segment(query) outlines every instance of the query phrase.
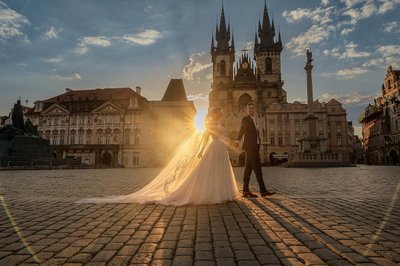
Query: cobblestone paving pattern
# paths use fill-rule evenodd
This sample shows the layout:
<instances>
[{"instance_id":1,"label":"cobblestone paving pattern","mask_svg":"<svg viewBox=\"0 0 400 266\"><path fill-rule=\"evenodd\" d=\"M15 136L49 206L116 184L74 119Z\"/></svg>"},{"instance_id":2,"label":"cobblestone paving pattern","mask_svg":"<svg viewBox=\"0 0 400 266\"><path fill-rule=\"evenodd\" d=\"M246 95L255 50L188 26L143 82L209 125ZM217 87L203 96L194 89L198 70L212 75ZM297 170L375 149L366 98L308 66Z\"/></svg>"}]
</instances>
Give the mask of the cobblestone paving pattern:
<instances>
[{"instance_id":1,"label":"cobblestone paving pattern","mask_svg":"<svg viewBox=\"0 0 400 266\"><path fill-rule=\"evenodd\" d=\"M350 168L310 169L263 168L267 187L278 194L268 198L244 199L223 204L179 207L156 205L122 204L75 204L77 200L88 197L128 194L148 183L161 169L58 170L44 171L0 171L0 197L2 205L0 209L0 265L189 265L372 265L400 265L400 167L359 166ZM240 187L243 168L234 168ZM252 183L253 191L258 192L256 184Z\"/></svg>"}]
</instances>

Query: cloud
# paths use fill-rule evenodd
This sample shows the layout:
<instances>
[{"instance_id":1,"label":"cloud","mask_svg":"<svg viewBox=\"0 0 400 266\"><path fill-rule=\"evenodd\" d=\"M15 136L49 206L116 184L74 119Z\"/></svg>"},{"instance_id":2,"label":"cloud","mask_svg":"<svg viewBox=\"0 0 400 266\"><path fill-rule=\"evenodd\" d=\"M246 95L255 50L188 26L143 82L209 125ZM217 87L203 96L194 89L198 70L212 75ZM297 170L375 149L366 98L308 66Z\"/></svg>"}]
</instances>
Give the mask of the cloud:
<instances>
[{"instance_id":1,"label":"cloud","mask_svg":"<svg viewBox=\"0 0 400 266\"><path fill-rule=\"evenodd\" d=\"M385 27L384 32L390 32L398 26L398 25L396 21L391 21L393 22L388 22Z\"/></svg>"},{"instance_id":2,"label":"cloud","mask_svg":"<svg viewBox=\"0 0 400 266\"><path fill-rule=\"evenodd\" d=\"M292 52L295 56L299 56L303 55L306 47L312 44L318 44L328 39L332 32L336 28L332 25L327 25L321 26L317 25L313 25L310 29L296 37L294 37L287 43L286 47L292 51Z\"/></svg>"},{"instance_id":3,"label":"cloud","mask_svg":"<svg viewBox=\"0 0 400 266\"><path fill-rule=\"evenodd\" d=\"M107 47L111 45L111 41L109 38L102 36L96 36L94 37L86 37L80 38L80 43L79 43L77 48L75 48L75 52L79 54L83 54L87 53L88 49L88 46L92 46Z\"/></svg>"},{"instance_id":4,"label":"cloud","mask_svg":"<svg viewBox=\"0 0 400 266\"><path fill-rule=\"evenodd\" d=\"M139 45L144 45L142 46L149 45L155 43L158 39L162 37L162 34L158 31L154 29L148 29L144 31L136 34L128 35L124 35L120 38L128 42L133 43Z\"/></svg>"},{"instance_id":5,"label":"cloud","mask_svg":"<svg viewBox=\"0 0 400 266\"><path fill-rule=\"evenodd\" d=\"M339 95L339 94L324 93L320 96L319 100L322 102L327 102L331 100L332 99L334 99L338 101L344 105L354 105L363 106L368 104L375 96L376 95L367 95L356 92L352 92L354 93L343 94Z\"/></svg>"},{"instance_id":6,"label":"cloud","mask_svg":"<svg viewBox=\"0 0 400 266\"><path fill-rule=\"evenodd\" d=\"M319 8L321 7L313 9L299 8L295 10L290 11L284 11L282 15L289 23L294 23L304 19L308 19L316 23L323 24L325 24L332 21L331 17L331 13L334 8L333 7L321 8Z\"/></svg>"},{"instance_id":7,"label":"cloud","mask_svg":"<svg viewBox=\"0 0 400 266\"><path fill-rule=\"evenodd\" d=\"M345 51L341 52L340 53L339 48L334 48L331 50L324 50L323 53L325 55L330 55L337 58L341 59L348 58L354 58L367 57L371 55L371 53L367 52L356 51L356 48L359 46L353 42L351 42L345 45Z\"/></svg>"},{"instance_id":8,"label":"cloud","mask_svg":"<svg viewBox=\"0 0 400 266\"><path fill-rule=\"evenodd\" d=\"M195 74L196 75L211 67L213 63L209 63L210 60L208 54L204 53L206 52L203 52L199 53L195 53L190 56L190 63L183 68L183 78L186 80L195 80L199 81L201 77L195 77Z\"/></svg>"},{"instance_id":9,"label":"cloud","mask_svg":"<svg viewBox=\"0 0 400 266\"><path fill-rule=\"evenodd\" d=\"M29 43L29 40L25 34L21 29L26 25L30 25L30 23L26 17L18 13L11 9L4 3L0 1L0 42L12 38L21 38L24 42Z\"/></svg>"},{"instance_id":10,"label":"cloud","mask_svg":"<svg viewBox=\"0 0 400 266\"><path fill-rule=\"evenodd\" d=\"M370 59L370 60L362 64L362 67L369 67L380 66L384 65L385 60L382 58L373 58L375 59Z\"/></svg>"},{"instance_id":11,"label":"cloud","mask_svg":"<svg viewBox=\"0 0 400 266\"><path fill-rule=\"evenodd\" d=\"M339 79L350 79L361 74L363 74L369 72L369 70L365 68L359 67L355 67L351 68L339 70L337 72L333 73L326 73L321 75L328 77L335 76Z\"/></svg>"},{"instance_id":12,"label":"cloud","mask_svg":"<svg viewBox=\"0 0 400 266\"><path fill-rule=\"evenodd\" d=\"M378 14L384 14L389 11L395 9L393 8L397 7L395 6L400 4L400 0L378 0L383 4L380 5L378 10Z\"/></svg>"},{"instance_id":13,"label":"cloud","mask_svg":"<svg viewBox=\"0 0 400 266\"><path fill-rule=\"evenodd\" d=\"M63 80L72 81L81 80L81 76L77 73L75 73L71 76L62 76L57 74L57 75L51 77L52 80Z\"/></svg>"},{"instance_id":14,"label":"cloud","mask_svg":"<svg viewBox=\"0 0 400 266\"><path fill-rule=\"evenodd\" d=\"M341 33L342 36L348 35L350 33L354 31L354 28L346 28L342 30Z\"/></svg>"},{"instance_id":15,"label":"cloud","mask_svg":"<svg viewBox=\"0 0 400 266\"><path fill-rule=\"evenodd\" d=\"M52 63L59 63L63 61L63 58L61 57L54 57L56 58L52 58L44 59L45 62Z\"/></svg>"},{"instance_id":16,"label":"cloud","mask_svg":"<svg viewBox=\"0 0 400 266\"><path fill-rule=\"evenodd\" d=\"M45 40L56 39L58 38L58 34L59 32L55 27L51 26L49 30L46 32L42 34L41 38Z\"/></svg>"},{"instance_id":17,"label":"cloud","mask_svg":"<svg viewBox=\"0 0 400 266\"><path fill-rule=\"evenodd\" d=\"M329 0L321 0L321 2L323 6L327 6L329 4Z\"/></svg>"},{"instance_id":18,"label":"cloud","mask_svg":"<svg viewBox=\"0 0 400 266\"><path fill-rule=\"evenodd\" d=\"M208 101L209 97L209 95L204 93L197 93L199 94L189 95L187 97L189 101L197 101L199 100L204 101Z\"/></svg>"},{"instance_id":19,"label":"cloud","mask_svg":"<svg viewBox=\"0 0 400 266\"><path fill-rule=\"evenodd\" d=\"M384 57L398 56L400 53L400 45L383 45L377 49L377 52L381 53Z\"/></svg>"},{"instance_id":20,"label":"cloud","mask_svg":"<svg viewBox=\"0 0 400 266\"><path fill-rule=\"evenodd\" d=\"M371 55L369 52L364 52L356 51L355 48L357 48L358 45L353 42L351 42L345 45L346 49L344 53L338 58L352 58L367 57Z\"/></svg>"}]
</instances>

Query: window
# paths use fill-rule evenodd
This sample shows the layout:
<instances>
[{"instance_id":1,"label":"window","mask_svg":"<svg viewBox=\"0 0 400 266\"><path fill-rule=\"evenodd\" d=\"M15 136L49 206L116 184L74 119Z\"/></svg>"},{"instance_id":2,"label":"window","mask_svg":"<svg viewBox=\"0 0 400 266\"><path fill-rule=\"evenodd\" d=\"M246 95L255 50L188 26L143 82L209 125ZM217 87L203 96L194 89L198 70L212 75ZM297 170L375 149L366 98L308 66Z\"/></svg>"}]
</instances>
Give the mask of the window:
<instances>
[{"instance_id":1,"label":"window","mask_svg":"<svg viewBox=\"0 0 400 266\"><path fill-rule=\"evenodd\" d=\"M274 137L271 137L270 140L270 144L273 145L274 145Z\"/></svg>"},{"instance_id":2,"label":"window","mask_svg":"<svg viewBox=\"0 0 400 266\"><path fill-rule=\"evenodd\" d=\"M78 137L78 144L83 144L83 134L79 134Z\"/></svg>"},{"instance_id":3,"label":"window","mask_svg":"<svg viewBox=\"0 0 400 266\"><path fill-rule=\"evenodd\" d=\"M60 145L64 145L64 132L60 132Z\"/></svg>"},{"instance_id":4,"label":"window","mask_svg":"<svg viewBox=\"0 0 400 266\"><path fill-rule=\"evenodd\" d=\"M133 166L139 166L139 154L138 152L134 152L132 158L132 162Z\"/></svg>"},{"instance_id":5,"label":"window","mask_svg":"<svg viewBox=\"0 0 400 266\"><path fill-rule=\"evenodd\" d=\"M220 74L223 76L227 75L226 74L226 62L223 60L221 60L220 65Z\"/></svg>"},{"instance_id":6,"label":"window","mask_svg":"<svg viewBox=\"0 0 400 266\"><path fill-rule=\"evenodd\" d=\"M86 143L90 145L91 143L92 145L92 136L91 135L87 135L86 139Z\"/></svg>"},{"instance_id":7,"label":"window","mask_svg":"<svg viewBox=\"0 0 400 266\"><path fill-rule=\"evenodd\" d=\"M286 135L285 138L285 143L286 145L290 145L290 135Z\"/></svg>"},{"instance_id":8,"label":"window","mask_svg":"<svg viewBox=\"0 0 400 266\"><path fill-rule=\"evenodd\" d=\"M296 133L300 133L300 123L299 122L295 122L295 131Z\"/></svg>"},{"instance_id":9,"label":"window","mask_svg":"<svg viewBox=\"0 0 400 266\"><path fill-rule=\"evenodd\" d=\"M286 133L290 132L290 124L288 123L287 122L285 126L286 128L285 129Z\"/></svg>"},{"instance_id":10,"label":"window","mask_svg":"<svg viewBox=\"0 0 400 266\"><path fill-rule=\"evenodd\" d=\"M341 146L342 144L342 139L340 138L338 138L337 141L338 146Z\"/></svg>"},{"instance_id":11,"label":"window","mask_svg":"<svg viewBox=\"0 0 400 266\"><path fill-rule=\"evenodd\" d=\"M336 126L336 131L337 133L341 133L342 132L341 128L341 124L339 122Z\"/></svg>"},{"instance_id":12,"label":"window","mask_svg":"<svg viewBox=\"0 0 400 266\"><path fill-rule=\"evenodd\" d=\"M278 144L281 145L283 144L283 141L281 136L279 137L278 138Z\"/></svg>"},{"instance_id":13,"label":"window","mask_svg":"<svg viewBox=\"0 0 400 266\"><path fill-rule=\"evenodd\" d=\"M323 121L318 121L318 130L319 132L323 132Z\"/></svg>"},{"instance_id":14,"label":"window","mask_svg":"<svg viewBox=\"0 0 400 266\"><path fill-rule=\"evenodd\" d=\"M265 59L265 73L267 74L272 73L272 59L268 57L268 58Z\"/></svg>"},{"instance_id":15,"label":"window","mask_svg":"<svg viewBox=\"0 0 400 266\"><path fill-rule=\"evenodd\" d=\"M275 126L274 121L271 121L269 128L270 128L270 132L272 132L272 134L275 130Z\"/></svg>"},{"instance_id":16,"label":"window","mask_svg":"<svg viewBox=\"0 0 400 266\"><path fill-rule=\"evenodd\" d=\"M75 144L75 135L71 135L70 142L71 144Z\"/></svg>"}]
</instances>

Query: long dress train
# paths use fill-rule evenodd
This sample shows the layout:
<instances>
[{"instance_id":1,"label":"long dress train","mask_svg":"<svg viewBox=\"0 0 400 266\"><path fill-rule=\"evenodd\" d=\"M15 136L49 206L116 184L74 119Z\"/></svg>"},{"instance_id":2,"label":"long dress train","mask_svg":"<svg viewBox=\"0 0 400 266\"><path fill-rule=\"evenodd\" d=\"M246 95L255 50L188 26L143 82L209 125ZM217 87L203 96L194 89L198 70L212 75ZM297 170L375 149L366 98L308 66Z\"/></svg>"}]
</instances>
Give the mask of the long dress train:
<instances>
[{"instance_id":1,"label":"long dress train","mask_svg":"<svg viewBox=\"0 0 400 266\"><path fill-rule=\"evenodd\" d=\"M133 193L126 195L83 199L77 203L150 203L179 206L192 204L196 205L201 204L212 204L221 203L234 200L240 197L240 195L229 158L227 148L222 139L214 135L205 147L203 156L199 159L197 156L200 143L200 138L198 134L193 134L179 149L175 156L153 181L141 189ZM224 130L222 126L218 126L217 129L221 134Z\"/></svg>"}]
</instances>

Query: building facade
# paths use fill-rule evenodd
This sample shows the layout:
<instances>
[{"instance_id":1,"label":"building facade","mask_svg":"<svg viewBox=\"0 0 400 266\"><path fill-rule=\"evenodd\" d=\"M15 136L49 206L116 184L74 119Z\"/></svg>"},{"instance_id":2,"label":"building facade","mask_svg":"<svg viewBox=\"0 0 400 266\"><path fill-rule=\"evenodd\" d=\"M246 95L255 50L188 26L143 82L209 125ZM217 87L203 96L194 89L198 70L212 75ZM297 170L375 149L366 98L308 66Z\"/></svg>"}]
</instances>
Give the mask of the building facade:
<instances>
[{"instance_id":1,"label":"building facade","mask_svg":"<svg viewBox=\"0 0 400 266\"><path fill-rule=\"evenodd\" d=\"M195 110L193 102L187 101L182 81L182 86L178 88L174 86L169 86L166 92L174 94L176 89L181 98L157 101L150 101L141 95L141 90L138 86L135 91L130 88L114 88L79 90L66 89L65 93L42 101L36 101L34 108L25 114L38 127L39 135L49 141L53 149L53 156L57 158L79 158L82 165L101 167L142 167L159 165L164 163L173 145L186 137L188 133L181 128L190 128L193 124ZM160 132L166 132L166 130L176 130L174 140L159 139ZM173 117L177 122L173 125L166 126L164 122L164 116Z\"/></svg>"},{"instance_id":2,"label":"building facade","mask_svg":"<svg viewBox=\"0 0 400 266\"><path fill-rule=\"evenodd\" d=\"M226 26L224 10L222 7L220 21L211 40L211 51L213 70L213 78L209 97L211 106L218 106L223 107L225 126L231 139L235 139L240 128L241 119L248 113L246 107L249 102L256 103L258 125L262 136L262 144L260 148L260 155L263 163L273 165L282 163L288 160L293 152L299 148L299 140L306 136L307 128L305 119L307 115L307 105L297 102L287 103L287 94L283 87L284 83L281 70L281 54L283 47L281 33L276 33L274 20L270 20L267 7L265 4L262 21L258 23L258 29L255 35L253 58L246 50L236 61L234 56L235 52L234 36L231 32L230 25ZM326 103L314 102L316 115L318 119L318 128L320 136L328 140L328 150L340 156L344 161L349 162L353 152L351 130L346 119L346 111L338 101L333 99ZM244 154L238 154L233 148L230 152L233 165L242 165L244 161Z\"/></svg>"},{"instance_id":3,"label":"building facade","mask_svg":"<svg viewBox=\"0 0 400 266\"><path fill-rule=\"evenodd\" d=\"M362 125L364 148L364 159L366 164L398 164L400 155L400 86L399 82L400 78L400 70L395 70L389 65L381 90L381 95L374 100L374 104L369 104L365 109L359 121Z\"/></svg>"}]
</instances>

